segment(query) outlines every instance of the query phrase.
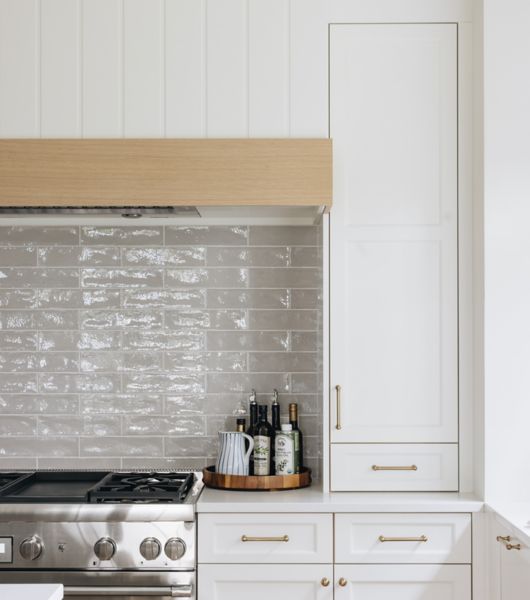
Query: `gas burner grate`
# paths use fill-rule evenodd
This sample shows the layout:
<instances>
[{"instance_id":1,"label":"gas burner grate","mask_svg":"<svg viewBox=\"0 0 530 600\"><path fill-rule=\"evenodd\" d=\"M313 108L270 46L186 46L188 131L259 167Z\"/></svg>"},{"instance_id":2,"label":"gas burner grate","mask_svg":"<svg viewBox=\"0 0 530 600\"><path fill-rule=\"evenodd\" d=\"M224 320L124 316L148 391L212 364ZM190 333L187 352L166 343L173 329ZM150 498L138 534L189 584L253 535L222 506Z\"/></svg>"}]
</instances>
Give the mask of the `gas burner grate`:
<instances>
[{"instance_id":1,"label":"gas burner grate","mask_svg":"<svg viewBox=\"0 0 530 600\"><path fill-rule=\"evenodd\" d=\"M21 478L27 474L20 472L0 472L0 490L6 486Z\"/></svg>"},{"instance_id":2,"label":"gas burner grate","mask_svg":"<svg viewBox=\"0 0 530 600\"><path fill-rule=\"evenodd\" d=\"M99 485L89 492L89 501L93 503L182 503L185 499L194 482L194 473L145 473L132 472L128 473L111 473L102 480Z\"/></svg>"}]
</instances>

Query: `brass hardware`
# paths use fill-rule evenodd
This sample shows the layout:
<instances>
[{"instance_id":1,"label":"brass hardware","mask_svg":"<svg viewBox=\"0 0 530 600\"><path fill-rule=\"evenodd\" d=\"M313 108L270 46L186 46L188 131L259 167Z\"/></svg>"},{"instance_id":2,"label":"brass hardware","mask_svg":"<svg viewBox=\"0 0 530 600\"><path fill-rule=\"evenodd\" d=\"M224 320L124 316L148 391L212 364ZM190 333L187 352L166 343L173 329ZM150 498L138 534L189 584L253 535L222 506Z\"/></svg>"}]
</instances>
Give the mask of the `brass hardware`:
<instances>
[{"instance_id":1,"label":"brass hardware","mask_svg":"<svg viewBox=\"0 0 530 600\"><path fill-rule=\"evenodd\" d=\"M372 470L375 471L417 471L418 469L419 468L415 465L407 466L384 466L372 465Z\"/></svg>"},{"instance_id":2,"label":"brass hardware","mask_svg":"<svg viewBox=\"0 0 530 600\"><path fill-rule=\"evenodd\" d=\"M341 388L340 384L335 386L336 394L336 429L339 430L342 428L341 423Z\"/></svg>"},{"instance_id":3,"label":"brass hardware","mask_svg":"<svg viewBox=\"0 0 530 600\"><path fill-rule=\"evenodd\" d=\"M340 578L338 582L339 586L344 587L346 586L348 582L347 579L343 578Z\"/></svg>"},{"instance_id":4,"label":"brass hardware","mask_svg":"<svg viewBox=\"0 0 530 600\"><path fill-rule=\"evenodd\" d=\"M521 550L521 545L520 543L516 544L512 544L511 541L511 536L507 535L509 536L497 536L496 539L499 542L503 543L506 549L509 550Z\"/></svg>"},{"instance_id":5,"label":"brass hardware","mask_svg":"<svg viewBox=\"0 0 530 600\"><path fill-rule=\"evenodd\" d=\"M330 580L328 578L324 577L325 578L322 578L320 582L322 587L328 587L330 584Z\"/></svg>"},{"instance_id":6,"label":"brass hardware","mask_svg":"<svg viewBox=\"0 0 530 600\"><path fill-rule=\"evenodd\" d=\"M280 536L274 537L261 537L242 535L240 540L243 542L289 542L289 536L287 535Z\"/></svg>"},{"instance_id":7,"label":"brass hardware","mask_svg":"<svg viewBox=\"0 0 530 600\"><path fill-rule=\"evenodd\" d=\"M386 537L381 534L378 538L380 542L427 542L428 540L427 536L423 535L416 537Z\"/></svg>"}]
</instances>

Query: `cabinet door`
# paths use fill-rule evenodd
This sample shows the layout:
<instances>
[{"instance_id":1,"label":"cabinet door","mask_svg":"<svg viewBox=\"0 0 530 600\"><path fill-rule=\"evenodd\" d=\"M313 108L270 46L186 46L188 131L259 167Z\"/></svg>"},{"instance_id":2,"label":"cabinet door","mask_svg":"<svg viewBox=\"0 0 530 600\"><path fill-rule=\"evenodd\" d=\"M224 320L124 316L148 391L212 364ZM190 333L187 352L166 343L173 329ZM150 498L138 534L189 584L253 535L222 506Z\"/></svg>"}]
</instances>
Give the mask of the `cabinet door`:
<instances>
[{"instance_id":1,"label":"cabinet door","mask_svg":"<svg viewBox=\"0 0 530 600\"><path fill-rule=\"evenodd\" d=\"M471 600L471 567L466 565L340 565L335 567L335 600ZM338 583L341 578L345 580L345 586Z\"/></svg>"},{"instance_id":2,"label":"cabinet door","mask_svg":"<svg viewBox=\"0 0 530 600\"><path fill-rule=\"evenodd\" d=\"M333 600L333 565L198 565L198 600Z\"/></svg>"},{"instance_id":3,"label":"cabinet door","mask_svg":"<svg viewBox=\"0 0 530 600\"><path fill-rule=\"evenodd\" d=\"M455 24L375 25L331 25L330 58L330 132L334 145L334 204L331 214L331 391L332 395L331 442L433 443L457 442L458 417L457 348L457 28ZM336 384L341 386L340 419L337 413Z\"/></svg>"},{"instance_id":4,"label":"cabinet door","mask_svg":"<svg viewBox=\"0 0 530 600\"><path fill-rule=\"evenodd\" d=\"M508 543L498 542L502 547L500 551L500 572L501 594L501 600L518 600L528 597L530 586L530 549L514 536L512 534ZM511 550L507 544L514 546ZM505 536L510 534L502 533Z\"/></svg>"}]
</instances>

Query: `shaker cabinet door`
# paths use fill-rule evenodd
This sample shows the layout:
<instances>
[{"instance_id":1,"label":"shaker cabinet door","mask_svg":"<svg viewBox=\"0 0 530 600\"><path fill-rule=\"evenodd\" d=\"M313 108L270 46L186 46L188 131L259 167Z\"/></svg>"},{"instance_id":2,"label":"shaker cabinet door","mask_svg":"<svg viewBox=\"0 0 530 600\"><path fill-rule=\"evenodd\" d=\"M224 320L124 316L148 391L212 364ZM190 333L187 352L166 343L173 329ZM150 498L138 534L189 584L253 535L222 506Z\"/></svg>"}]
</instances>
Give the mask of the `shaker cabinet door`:
<instances>
[{"instance_id":1,"label":"shaker cabinet door","mask_svg":"<svg viewBox=\"0 0 530 600\"><path fill-rule=\"evenodd\" d=\"M455 24L340 24L331 26L330 51L330 133L334 146L334 203L330 218L331 437L331 443L455 443L458 435L457 160L457 30Z\"/></svg>"},{"instance_id":2,"label":"shaker cabinet door","mask_svg":"<svg viewBox=\"0 0 530 600\"><path fill-rule=\"evenodd\" d=\"M204 565L198 564L198 600L333 600L333 565Z\"/></svg>"}]
</instances>

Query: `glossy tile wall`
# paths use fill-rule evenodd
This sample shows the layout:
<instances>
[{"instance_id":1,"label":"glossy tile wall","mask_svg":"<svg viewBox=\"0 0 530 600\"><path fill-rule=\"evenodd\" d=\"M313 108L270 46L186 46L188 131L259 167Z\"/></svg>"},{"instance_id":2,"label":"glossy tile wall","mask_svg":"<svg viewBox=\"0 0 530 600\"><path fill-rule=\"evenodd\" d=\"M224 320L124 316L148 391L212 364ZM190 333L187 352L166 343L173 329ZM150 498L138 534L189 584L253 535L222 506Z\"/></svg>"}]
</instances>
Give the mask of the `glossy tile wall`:
<instances>
[{"instance_id":1,"label":"glossy tile wall","mask_svg":"<svg viewBox=\"0 0 530 600\"><path fill-rule=\"evenodd\" d=\"M321 454L320 424L322 295L321 238L319 227L65 226L0 227L0 468L148 468L201 467L211 463L216 451L218 429L235 426L234 412L253 386L258 390L258 401L269 402L273 387L279 388L284 415L289 401L299 402L308 463L316 468Z\"/></svg>"}]
</instances>

